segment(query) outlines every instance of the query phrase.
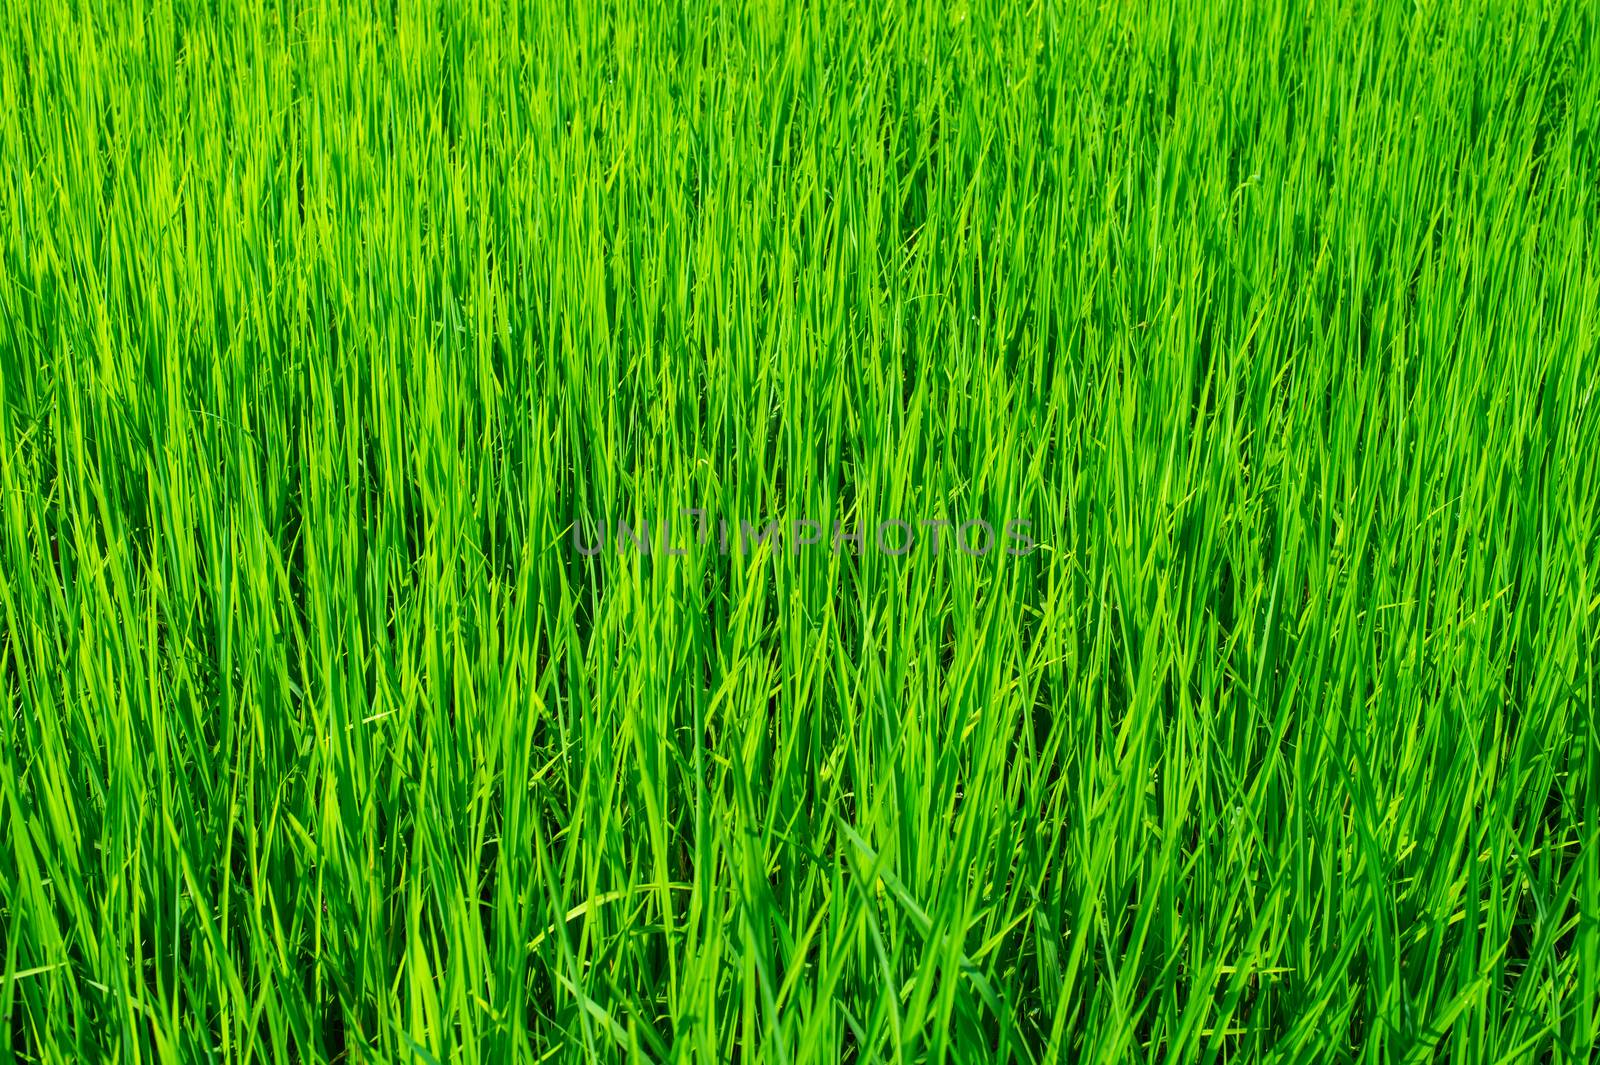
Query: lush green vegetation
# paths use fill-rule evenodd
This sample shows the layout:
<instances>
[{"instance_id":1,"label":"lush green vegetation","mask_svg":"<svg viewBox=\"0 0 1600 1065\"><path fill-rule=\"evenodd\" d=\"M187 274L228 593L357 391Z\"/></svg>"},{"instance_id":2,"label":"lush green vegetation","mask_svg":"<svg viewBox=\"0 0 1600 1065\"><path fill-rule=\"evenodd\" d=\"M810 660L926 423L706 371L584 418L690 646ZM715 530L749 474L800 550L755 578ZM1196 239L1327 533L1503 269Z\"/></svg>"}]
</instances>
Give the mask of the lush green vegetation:
<instances>
[{"instance_id":1,"label":"lush green vegetation","mask_svg":"<svg viewBox=\"0 0 1600 1065\"><path fill-rule=\"evenodd\" d=\"M59 1061L1140 1061L1589 1062L1600 1044L1600 742L1595 729L1600 621L1600 10L1580 2L774 4L15 0L0 21L0 1019L17 1059ZM687 507L733 521L1029 520L1032 553L797 547L577 552L575 520L656 524Z\"/></svg>"}]
</instances>

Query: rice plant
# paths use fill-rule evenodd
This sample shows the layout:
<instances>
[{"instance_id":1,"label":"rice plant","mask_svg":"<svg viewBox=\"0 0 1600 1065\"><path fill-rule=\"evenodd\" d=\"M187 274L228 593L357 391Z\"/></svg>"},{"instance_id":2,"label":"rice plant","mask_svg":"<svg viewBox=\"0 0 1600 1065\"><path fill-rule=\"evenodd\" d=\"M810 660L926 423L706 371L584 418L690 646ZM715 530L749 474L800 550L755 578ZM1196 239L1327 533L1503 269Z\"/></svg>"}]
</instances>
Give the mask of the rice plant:
<instances>
[{"instance_id":1,"label":"rice plant","mask_svg":"<svg viewBox=\"0 0 1600 1065\"><path fill-rule=\"evenodd\" d=\"M1138 1062L1589 1063L1600 1050L1600 8L1590 0L742 2L587 0L11 0L0 13L0 1021L18 1062Z\"/></svg>"}]
</instances>

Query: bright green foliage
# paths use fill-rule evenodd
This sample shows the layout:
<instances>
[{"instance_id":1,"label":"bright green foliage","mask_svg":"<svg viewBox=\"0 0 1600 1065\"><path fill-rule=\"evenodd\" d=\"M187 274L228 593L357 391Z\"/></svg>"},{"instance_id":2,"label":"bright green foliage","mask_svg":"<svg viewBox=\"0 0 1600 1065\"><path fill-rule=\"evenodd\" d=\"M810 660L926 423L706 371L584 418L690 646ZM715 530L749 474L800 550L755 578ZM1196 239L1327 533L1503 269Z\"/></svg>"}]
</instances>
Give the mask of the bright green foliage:
<instances>
[{"instance_id":1,"label":"bright green foliage","mask_svg":"<svg viewBox=\"0 0 1600 1065\"><path fill-rule=\"evenodd\" d=\"M815 3L596 5L580 0L9 0L0 21L0 1027L19 1060L150 1062L518 1062L1589 1062L1600 1047L1600 247L1600 4L1575 2ZM574 519L657 523L689 506L732 522L1029 519L1040 547L1026 556L817 548L577 553Z\"/></svg>"}]
</instances>

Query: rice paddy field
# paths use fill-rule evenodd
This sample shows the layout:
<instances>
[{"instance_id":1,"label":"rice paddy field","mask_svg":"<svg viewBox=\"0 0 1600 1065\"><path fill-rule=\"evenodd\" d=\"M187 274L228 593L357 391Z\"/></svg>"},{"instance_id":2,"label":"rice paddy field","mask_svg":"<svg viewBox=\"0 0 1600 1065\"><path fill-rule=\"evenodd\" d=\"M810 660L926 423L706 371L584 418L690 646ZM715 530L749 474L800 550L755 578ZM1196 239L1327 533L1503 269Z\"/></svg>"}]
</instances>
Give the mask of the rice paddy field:
<instances>
[{"instance_id":1,"label":"rice paddy field","mask_svg":"<svg viewBox=\"0 0 1600 1065\"><path fill-rule=\"evenodd\" d=\"M12 0L0 20L0 1033L16 1062L1135 1062L1590 1063L1600 1054L1600 5L1580 0L651 3L544 0Z\"/></svg>"}]
</instances>

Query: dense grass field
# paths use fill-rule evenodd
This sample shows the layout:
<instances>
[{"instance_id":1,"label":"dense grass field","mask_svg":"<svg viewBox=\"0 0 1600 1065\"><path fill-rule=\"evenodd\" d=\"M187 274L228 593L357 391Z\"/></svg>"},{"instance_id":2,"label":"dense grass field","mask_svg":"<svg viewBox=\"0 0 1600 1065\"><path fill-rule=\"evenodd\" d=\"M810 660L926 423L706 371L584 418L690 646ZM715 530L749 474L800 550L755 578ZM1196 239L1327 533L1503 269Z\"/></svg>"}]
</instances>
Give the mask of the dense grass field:
<instances>
[{"instance_id":1,"label":"dense grass field","mask_svg":"<svg viewBox=\"0 0 1600 1065\"><path fill-rule=\"evenodd\" d=\"M1588 1062L1600 1051L1600 6L1592 2L796 3L593 4L584 0L14 0L0 17L0 1027L19 1062Z\"/></svg>"}]
</instances>

